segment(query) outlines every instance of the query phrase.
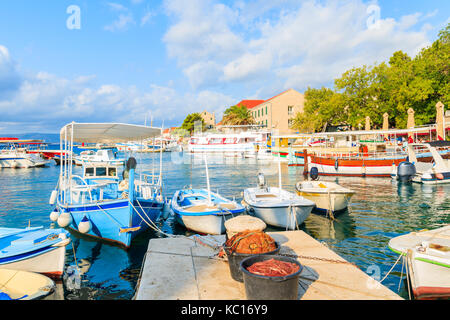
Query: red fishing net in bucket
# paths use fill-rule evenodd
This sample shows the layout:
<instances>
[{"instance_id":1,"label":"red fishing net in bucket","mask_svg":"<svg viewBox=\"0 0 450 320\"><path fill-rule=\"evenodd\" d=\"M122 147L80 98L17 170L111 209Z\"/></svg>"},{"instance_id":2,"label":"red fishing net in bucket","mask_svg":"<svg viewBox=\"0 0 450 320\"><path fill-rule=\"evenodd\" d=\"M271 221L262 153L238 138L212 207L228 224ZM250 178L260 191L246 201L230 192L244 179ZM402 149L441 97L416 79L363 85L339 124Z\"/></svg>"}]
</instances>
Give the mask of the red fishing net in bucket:
<instances>
[{"instance_id":1,"label":"red fishing net in bucket","mask_svg":"<svg viewBox=\"0 0 450 320\"><path fill-rule=\"evenodd\" d=\"M271 259L255 263L246 269L252 273L257 275L277 277L275 276L285 276L293 274L301 269L297 264L278 260L272 258Z\"/></svg>"},{"instance_id":2,"label":"red fishing net in bucket","mask_svg":"<svg viewBox=\"0 0 450 320\"><path fill-rule=\"evenodd\" d=\"M245 254L260 254L269 252L273 251L277 248L274 239L265 233L261 231L254 231L246 230L236 234L232 237L226 241L225 246L232 252L240 253Z\"/></svg>"}]
</instances>

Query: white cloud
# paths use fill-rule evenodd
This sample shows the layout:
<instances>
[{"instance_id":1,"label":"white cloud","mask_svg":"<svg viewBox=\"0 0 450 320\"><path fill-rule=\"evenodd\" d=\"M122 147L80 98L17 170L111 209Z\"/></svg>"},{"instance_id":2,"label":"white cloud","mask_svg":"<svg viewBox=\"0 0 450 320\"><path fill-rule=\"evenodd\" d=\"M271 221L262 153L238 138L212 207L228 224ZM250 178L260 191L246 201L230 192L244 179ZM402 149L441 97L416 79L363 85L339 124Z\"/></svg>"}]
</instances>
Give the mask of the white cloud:
<instances>
[{"instance_id":1,"label":"white cloud","mask_svg":"<svg viewBox=\"0 0 450 320\"><path fill-rule=\"evenodd\" d=\"M105 30L113 32L116 31L122 31L127 29L130 25L134 25L135 23L133 16L131 12L129 12L125 14L120 14L117 20L116 20L109 25L105 26L104 29Z\"/></svg>"},{"instance_id":2,"label":"white cloud","mask_svg":"<svg viewBox=\"0 0 450 320\"><path fill-rule=\"evenodd\" d=\"M219 113L228 105L235 103L236 99L221 93L208 90L193 92L182 93L169 86L159 86L153 83L147 88L142 90L134 86L121 86L113 84L95 84L96 75L80 76L70 79L43 72L29 75L19 75L22 80L14 91L7 97L0 97L0 126L2 132L17 132L18 127L22 132L56 131L65 124L72 121L85 122L122 122L143 124L149 112L153 115L155 125L161 124L163 120L166 125L180 125L187 114L205 109ZM6 48L0 45L0 67L12 60Z\"/></svg>"},{"instance_id":3,"label":"white cloud","mask_svg":"<svg viewBox=\"0 0 450 320\"><path fill-rule=\"evenodd\" d=\"M421 13L408 14L396 20L388 17L380 19L376 27L368 29L367 22L370 16L367 12L368 5L360 0L338 1L307 1L303 2L284 0L270 2L259 0L249 2L237 1L229 6L210 0L198 0L185 4L179 0L165 0L165 8L173 22L164 37L169 57L176 59L193 88L206 88L210 85L253 82L268 87L272 82L272 89L262 91L271 94L275 90L281 90L293 87L299 90L305 90L307 86L321 85L330 83L347 69L365 64L369 65L386 60L397 50L402 50L412 56L429 43L427 36L428 27L416 28L423 19Z\"/></svg>"},{"instance_id":4,"label":"white cloud","mask_svg":"<svg viewBox=\"0 0 450 320\"><path fill-rule=\"evenodd\" d=\"M0 98L6 97L19 87L21 81L21 77L17 69L17 65L11 57L8 49L0 44Z\"/></svg>"}]
</instances>

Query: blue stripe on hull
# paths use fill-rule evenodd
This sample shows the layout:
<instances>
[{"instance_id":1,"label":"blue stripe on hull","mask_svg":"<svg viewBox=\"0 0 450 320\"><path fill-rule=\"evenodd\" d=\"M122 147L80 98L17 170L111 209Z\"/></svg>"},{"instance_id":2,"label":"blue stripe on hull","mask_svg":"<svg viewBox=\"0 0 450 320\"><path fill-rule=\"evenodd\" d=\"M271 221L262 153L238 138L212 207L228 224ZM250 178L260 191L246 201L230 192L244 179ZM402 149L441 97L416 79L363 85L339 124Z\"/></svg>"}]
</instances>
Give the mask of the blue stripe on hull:
<instances>
[{"instance_id":1,"label":"blue stripe on hull","mask_svg":"<svg viewBox=\"0 0 450 320\"><path fill-rule=\"evenodd\" d=\"M17 262L19 261L28 259L42 254L57 249L57 247L53 247L49 246L49 247L40 248L40 249L21 254L7 257L3 258L0 259L0 265L5 264Z\"/></svg>"}]
</instances>

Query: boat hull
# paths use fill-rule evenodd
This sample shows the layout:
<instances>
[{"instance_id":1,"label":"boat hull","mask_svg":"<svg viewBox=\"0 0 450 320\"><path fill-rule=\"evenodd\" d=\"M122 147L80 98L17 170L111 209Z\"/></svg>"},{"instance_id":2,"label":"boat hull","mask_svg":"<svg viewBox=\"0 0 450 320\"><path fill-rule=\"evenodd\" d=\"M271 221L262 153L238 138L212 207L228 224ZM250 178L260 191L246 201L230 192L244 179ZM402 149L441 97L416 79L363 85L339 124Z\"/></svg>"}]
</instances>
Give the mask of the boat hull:
<instances>
[{"instance_id":1,"label":"boat hull","mask_svg":"<svg viewBox=\"0 0 450 320\"><path fill-rule=\"evenodd\" d=\"M134 209L129 205L128 199L125 200L118 200L107 203L97 204L99 205L91 204L83 206L71 206L67 209L73 219L67 229L79 234L78 227L84 217L88 218L91 224L89 232L81 234L92 237L124 247L129 248L133 239L140 233L149 228L149 224L153 223L158 219L165 203L154 200L148 200L138 199L139 202L135 201L133 205Z\"/></svg>"},{"instance_id":2,"label":"boat hull","mask_svg":"<svg viewBox=\"0 0 450 320\"><path fill-rule=\"evenodd\" d=\"M347 193L349 194L341 193L334 193L330 192L330 194L326 193L305 192L301 191L297 191L298 195L303 197L316 203L316 205L313 209L312 212L320 214L326 214L330 211L336 213L346 210L350 204L353 193Z\"/></svg>"},{"instance_id":3,"label":"boat hull","mask_svg":"<svg viewBox=\"0 0 450 320\"><path fill-rule=\"evenodd\" d=\"M411 285L411 290L416 300L425 300L448 299L450 298L450 272L448 267L443 266L419 260L415 253L411 253L408 257L409 278Z\"/></svg>"},{"instance_id":4,"label":"boat hull","mask_svg":"<svg viewBox=\"0 0 450 320\"><path fill-rule=\"evenodd\" d=\"M313 156L311 156L309 162L309 167L317 167L318 169L319 175L332 176L347 176L370 177L391 177L393 166L398 166L399 163L406 160L406 158L384 159L344 159L328 158Z\"/></svg>"},{"instance_id":5,"label":"boat hull","mask_svg":"<svg viewBox=\"0 0 450 320\"><path fill-rule=\"evenodd\" d=\"M285 228L289 230L294 230L298 228L310 214L314 206L292 206L292 214L291 212L291 208L288 206L265 208L267 207L258 207L253 205L249 205L250 213L256 217L261 219L269 225L282 228Z\"/></svg>"},{"instance_id":6,"label":"boat hull","mask_svg":"<svg viewBox=\"0 0 450 320\"><path fill-rule=\"evenodd\" d=\"M218 235L225 233L226 232L224 222L234 216L230 214L214 215L192 216L182 215L175 213L175 216L178 223L183 226L187 229L200 233Z\"/></svg>"},{"instance_id":7,"label":"boat hull","mask_svg":"<svg viewBox=\"0 0 450 320\"><path fill-rule=\"evenodd\" d=\"M66 245L71 241L69 240L66 244L49 248L45 250L40 254L28 258L25 256L20 259L14 259L12 262L0 264L0 268L8 269L12 269L40 273L52 278L56 279L60 278L63 274L65 265L66 257Z\"/></svg>"}]
</instances>

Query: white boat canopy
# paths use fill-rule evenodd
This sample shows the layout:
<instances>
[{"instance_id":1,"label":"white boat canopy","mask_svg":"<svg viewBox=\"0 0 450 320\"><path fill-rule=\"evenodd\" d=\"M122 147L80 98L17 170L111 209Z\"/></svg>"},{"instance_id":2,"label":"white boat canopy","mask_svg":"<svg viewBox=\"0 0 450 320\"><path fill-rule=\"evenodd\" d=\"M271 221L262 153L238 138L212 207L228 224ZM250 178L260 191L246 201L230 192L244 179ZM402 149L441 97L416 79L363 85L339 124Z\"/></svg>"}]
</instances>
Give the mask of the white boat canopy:
<instances>
[{"instance_id":1,"label":"white boat canopy","mask_svg":"<svg viewBox=\"0 0 450 320\"><path fill-rule=\"evenodd\" d=\"M60 131L60 137L61 141L66 140L70 140L73 138L72 142L97 143L113 143L133 141L143 140L157 136L161 134L161 128L119 123L77 123L73 122L64 126Z\"/></svg>"}]
</instances>

